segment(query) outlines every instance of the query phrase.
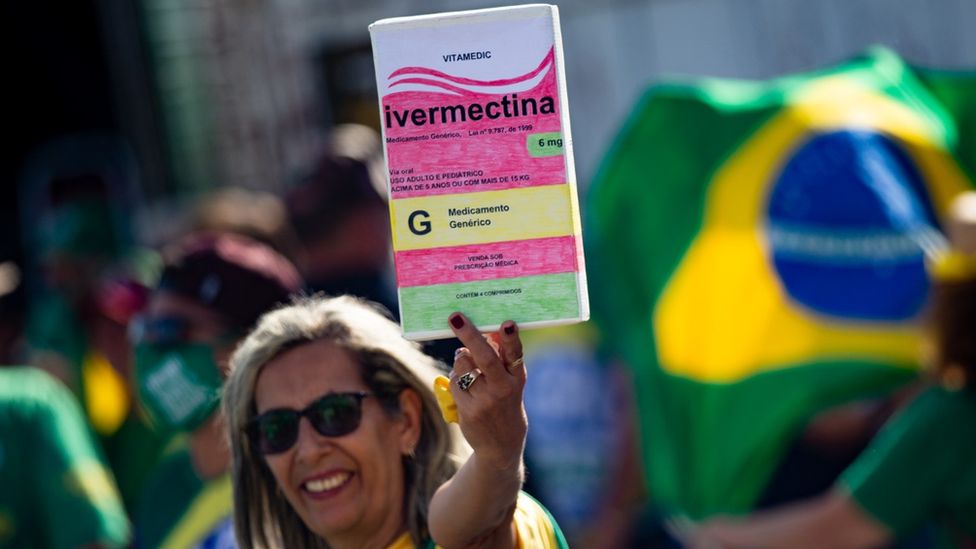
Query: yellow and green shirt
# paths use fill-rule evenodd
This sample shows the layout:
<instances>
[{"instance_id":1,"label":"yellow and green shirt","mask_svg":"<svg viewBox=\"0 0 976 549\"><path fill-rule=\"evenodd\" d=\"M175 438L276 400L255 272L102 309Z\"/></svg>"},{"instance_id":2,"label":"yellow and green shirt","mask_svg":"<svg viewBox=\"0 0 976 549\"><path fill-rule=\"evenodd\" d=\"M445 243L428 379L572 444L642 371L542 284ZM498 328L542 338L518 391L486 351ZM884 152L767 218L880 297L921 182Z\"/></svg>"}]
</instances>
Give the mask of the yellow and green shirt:
<instances>
[{"instance_id":1,"label":"yellow and green shirt","mask_svg":"<svg viewBox=\"0 0 976 549\"><path fill-rule=\"evenodd\" d=\"M536 500L524 492L520 492L514 516L517 533L517 549L568 549L568 545L557 523L548 511ZM408 533L405 533L386 549L416 549ZM441 549L432 542L428 541L422 549Z\"/></svg>"},{"instance_id":2,"label":"yellow and green shirt","mask_svg":"<svg viewBox=\"0 0 976 549\"><path fill-rule=\"evenodd\" d=\"M134 518L136 547L155 548L208 548L233 543L233 497L231 475L227 473L216 478L207 480L201 479L194 468L188 449L183 444L165 455L147 482ZM215 543L220 539L225 539L220 543Z\"/></svg>"}]
</instances>

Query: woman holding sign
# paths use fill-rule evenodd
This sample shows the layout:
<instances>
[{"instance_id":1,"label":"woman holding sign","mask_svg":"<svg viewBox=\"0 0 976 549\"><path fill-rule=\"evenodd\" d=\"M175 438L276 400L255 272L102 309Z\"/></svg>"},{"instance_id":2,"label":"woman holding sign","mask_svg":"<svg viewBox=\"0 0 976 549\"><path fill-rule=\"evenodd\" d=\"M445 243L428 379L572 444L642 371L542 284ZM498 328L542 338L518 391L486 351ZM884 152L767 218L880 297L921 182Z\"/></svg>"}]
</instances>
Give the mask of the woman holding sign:
<instances>
[{"instance_id":1,"label":"woman holding sign","mask_svg":"<svg viewBox=\"0 0 976 549\"><path fill-rule=\"evenodd\" d=\"M465 346L456 352L449 388L463 438L443 420L454 410L440 410L432 386L438 376L437 363L400 335L400 328L361 300L342 298L312 298L265 315L233 356L223 402L232 444L236 530L241 546L368 548L450 547L566 547L560 530L544 508L520 491L523 475L522 461L527 425L521 398L526 377L517 325L509 321L486 339L462 313L450 316L450 327Z\"/></svg>"}]
</instances>

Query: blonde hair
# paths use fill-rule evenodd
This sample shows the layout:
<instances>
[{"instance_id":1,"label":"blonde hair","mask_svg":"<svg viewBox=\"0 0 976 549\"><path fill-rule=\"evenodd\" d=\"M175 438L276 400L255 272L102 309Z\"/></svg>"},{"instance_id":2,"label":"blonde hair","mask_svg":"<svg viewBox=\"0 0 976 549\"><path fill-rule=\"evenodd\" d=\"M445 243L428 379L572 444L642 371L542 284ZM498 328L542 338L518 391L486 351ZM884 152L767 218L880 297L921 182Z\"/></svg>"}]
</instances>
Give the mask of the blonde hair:
<instances>
[{"instance_id":1,"label":"blonde hair","mask_svg":"<svg viewBox=\"0 0 976 549\"><path fill-rule=\"evenodd\" d=\"M415 390L422 402L421 436L412 456L404 457L404 519L415 545L420 546L427 537L427 508L435 490L456 472L460 462L470 451L456 427L449 427L444 421L431 389L434 378L440 373L435 360L422 352L417 344L404 339L398 326L371 304L350 296L327 298L319 296L299 298L291 305L265 314L233 354L222 402L233 458L235 528L238 544L243 547L328 547L327 543L308 528L277 488L277 484L261 454L252 447L243 429L255 415L254 394L257 378L263 366L284 351L316 340L327 340L346 350L357 361L363 381L384 405L384 410L391 415L399 413L398 395L405 389Z\"/></svg>"}]
</instances>

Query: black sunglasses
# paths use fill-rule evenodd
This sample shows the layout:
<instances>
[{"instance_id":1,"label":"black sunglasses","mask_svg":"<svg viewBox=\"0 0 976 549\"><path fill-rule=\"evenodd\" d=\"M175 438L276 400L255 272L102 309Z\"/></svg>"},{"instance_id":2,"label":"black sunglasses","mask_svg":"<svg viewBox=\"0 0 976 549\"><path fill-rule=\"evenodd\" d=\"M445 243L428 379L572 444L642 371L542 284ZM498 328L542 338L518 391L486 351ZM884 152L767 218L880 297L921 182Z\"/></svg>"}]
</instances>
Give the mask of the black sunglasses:
<instances>
[{"instance_id":1,"label":"black sunglasses","mask_svg":"<svg viewBox=\"0 0 976 549\"><path fill-rule=\"evenodd\" d=\"M362 415L362 400L371 395L365 392L329 393L314 401L301 411L283 408L269 410L249 421L244 428L253 447L263 455L282 453L292 447L298 439L299 423L302 417L306 417L315 430L321 435L329 437L340 437L355 431L359 426Z\"/></svg>"}]
</instances>

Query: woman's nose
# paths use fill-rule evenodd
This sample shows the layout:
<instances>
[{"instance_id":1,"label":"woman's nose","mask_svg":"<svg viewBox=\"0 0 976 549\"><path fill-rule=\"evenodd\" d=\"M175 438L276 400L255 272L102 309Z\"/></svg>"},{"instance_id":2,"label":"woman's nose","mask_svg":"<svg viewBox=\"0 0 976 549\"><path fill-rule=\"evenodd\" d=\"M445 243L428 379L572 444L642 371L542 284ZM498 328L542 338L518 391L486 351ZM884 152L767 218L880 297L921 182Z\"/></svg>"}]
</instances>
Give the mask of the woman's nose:
<instances>
[{"instance_id":1,"label":"woman's nose","mask_svg":"<svg viewBox=\"0 0 976 549\"><path fill-rule=\"evenodd\" d=\"M324 452L331 449L331 442L328 437L323 436L316 431L307 418L303 417L300 420L298 434L296 442L296 455L299 460L306 460L314 459Z\"/></svg>"}]
</instances>

